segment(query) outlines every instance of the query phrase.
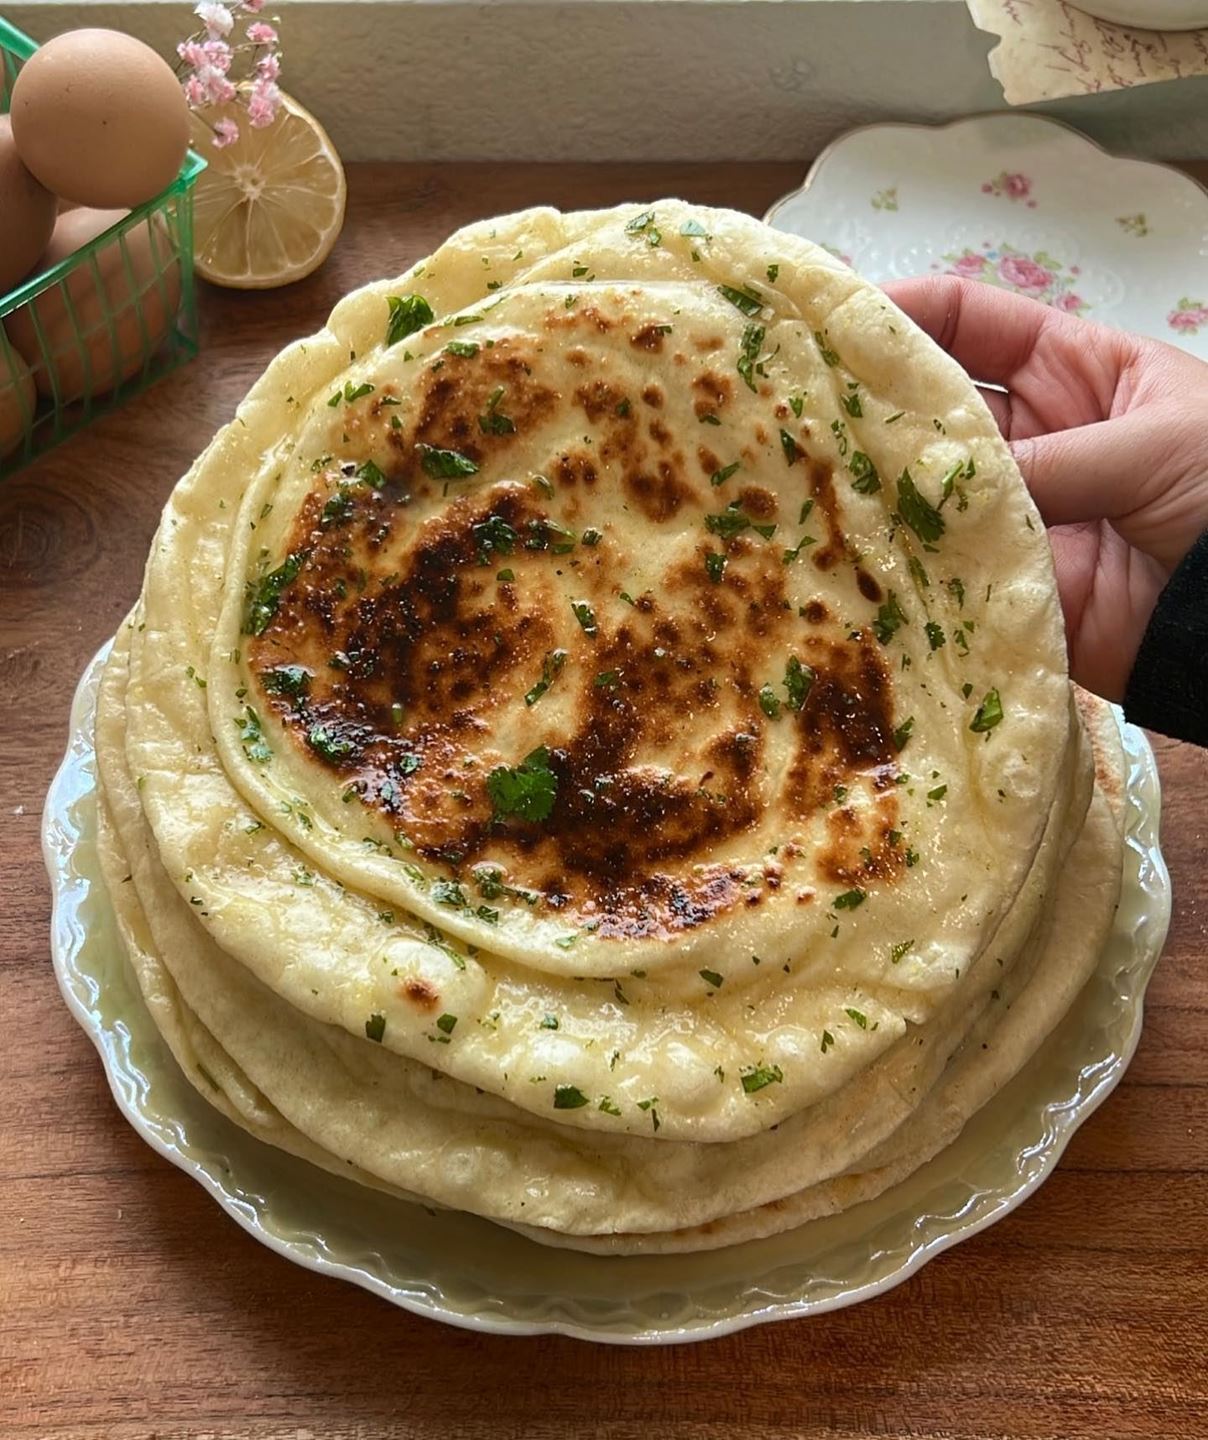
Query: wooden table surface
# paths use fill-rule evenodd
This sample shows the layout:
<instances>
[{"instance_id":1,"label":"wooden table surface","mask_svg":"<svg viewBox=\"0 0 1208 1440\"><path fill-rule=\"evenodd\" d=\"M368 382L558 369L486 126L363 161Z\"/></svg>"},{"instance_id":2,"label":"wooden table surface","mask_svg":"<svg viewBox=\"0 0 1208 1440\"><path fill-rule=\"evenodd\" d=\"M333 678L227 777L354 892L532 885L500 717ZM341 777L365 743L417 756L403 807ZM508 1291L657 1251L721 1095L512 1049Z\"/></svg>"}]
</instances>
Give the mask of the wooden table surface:
<instances>
[{"instance_id":1,"label":"wooden table surface","mask_svg":"<svg viewBox=\"0 0 1208 1440\"><path fill-rule=\"evenodd\" d=\"M318 327L339 295L366 280L401 270L465 221L543 201L568 208L678 195L758 212L801 177L802 163L707 167L353 166L347 231L321 273L286 291L250 296L204 289L202 357L0 488L0 1102L0 1437L252 1440L342 1440L372 1436L683 1436L727 1440L754 1435L1172 1437L1208 1435L1208 890L1202 867L1208 811L1208 754L1161 741L1165 845L1175 883L1175 921L1150 994L1140 1051L1120 1089L1079 1132L1052 1179L1015 1214L930 1264L888 1296L830 1316L763 1328L704 1345L634 1352L564 1340L487 1338L411 1317L352 1287L293 1267L247 1237L192 1181L149 1149L117 1114L94 1051L58 998L48 952L49 893L39 854L39 810L64 744L69 700L80 670L133 601L158 512L173 483L283 343Z\"/></svg>"}]
</instances>

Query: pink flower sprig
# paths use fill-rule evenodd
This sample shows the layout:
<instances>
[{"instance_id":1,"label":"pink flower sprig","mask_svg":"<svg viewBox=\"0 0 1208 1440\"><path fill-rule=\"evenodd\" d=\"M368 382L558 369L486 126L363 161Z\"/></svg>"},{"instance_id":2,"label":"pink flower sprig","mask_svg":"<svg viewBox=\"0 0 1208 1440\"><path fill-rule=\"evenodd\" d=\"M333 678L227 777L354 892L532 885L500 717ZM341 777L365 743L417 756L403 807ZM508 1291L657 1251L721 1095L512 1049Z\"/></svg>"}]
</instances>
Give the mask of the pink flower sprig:
<instances>
[{"instance_id":1,"label":"pink flower sprig","mask_svg":"<svg viewBox=\"0 0 1208 1440\"><path fill-rule=\"evenodd\" d=\"M249 125L264 129L275 121L282 98L278 83L281 59L276 17L272 23L258 18L266 0L202 0L193 9L203 26L177 45L177 72L188 104L194 111L234 102L246 110ZM220 149L239 139L239 122L229 117L214 123L206 121L214 136L214 145Z\"/></svg>"}]
</instances>

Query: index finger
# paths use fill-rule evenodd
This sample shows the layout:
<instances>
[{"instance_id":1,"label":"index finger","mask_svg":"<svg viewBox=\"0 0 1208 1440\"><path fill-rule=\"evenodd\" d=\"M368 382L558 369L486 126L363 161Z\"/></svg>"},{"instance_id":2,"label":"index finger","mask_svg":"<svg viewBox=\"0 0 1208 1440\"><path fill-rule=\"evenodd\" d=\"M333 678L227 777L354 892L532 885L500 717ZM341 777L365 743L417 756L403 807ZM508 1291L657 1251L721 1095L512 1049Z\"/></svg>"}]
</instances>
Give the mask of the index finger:
<instances>
[{"instance_id":1,"label":"index finger","mask_svg":"<svg viewBox=\"0 0 1208 1440\"><path fill-rule=\"evenodd\" d=\"M1127 339L1118 332L1071 316L1033 299L997 287L954 276L942 275L888 282L883 286L890 298L978 381L1008 386L1039 358L1056 368L1078 373L1083 367L1093 331L1093 346L1098 357L1109 356L1117 372L1127 355Z\"/></svg>"}]
</instances>

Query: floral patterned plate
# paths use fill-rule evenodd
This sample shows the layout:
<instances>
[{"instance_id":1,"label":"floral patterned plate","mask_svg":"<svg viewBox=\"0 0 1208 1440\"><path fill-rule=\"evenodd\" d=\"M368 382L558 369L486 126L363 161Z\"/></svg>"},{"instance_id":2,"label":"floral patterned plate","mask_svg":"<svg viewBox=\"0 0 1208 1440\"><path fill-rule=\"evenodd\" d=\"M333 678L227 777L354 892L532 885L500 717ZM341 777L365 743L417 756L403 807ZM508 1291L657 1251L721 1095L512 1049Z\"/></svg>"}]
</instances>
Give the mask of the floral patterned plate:
<instances>
[{"instance_id":1,"label":"floral patterned plate","mask_svg":"<svg viewBox=\"0 0 1208 1440\"><path fill-rule=\"evenodd\" d=\"M1021 113L977 116L940 126L876 124L842 136L815 161L802 186L773 205L766 218L775 227L816 240L873 281L933 272L963 275L1022 293L1067 311L1169 341L1208 360L1208 190L1163 164L1112 157L1074 129L1039 116Z\"/></svg>"}]
</instances>

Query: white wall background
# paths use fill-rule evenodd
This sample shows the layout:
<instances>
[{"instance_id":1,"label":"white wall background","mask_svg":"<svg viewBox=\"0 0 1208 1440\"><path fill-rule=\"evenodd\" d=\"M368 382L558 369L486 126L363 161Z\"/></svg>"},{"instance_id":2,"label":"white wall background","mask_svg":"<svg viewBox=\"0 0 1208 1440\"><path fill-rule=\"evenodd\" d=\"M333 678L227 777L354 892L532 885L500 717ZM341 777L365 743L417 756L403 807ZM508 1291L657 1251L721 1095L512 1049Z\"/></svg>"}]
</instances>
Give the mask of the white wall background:
<instances>
[{"instance_id":1,"label":"white wall background","mask_svg":"<svg viewBox=\"0 0 1208 1440\"><path fill-rule=\"evenodd\" d=\"M527 0L269 0L281 20L285 85L321 118L345 159L456 160L792 159L807 157L854 124L883 119L938 119L1005 106L984 59L993 39L974 28L962 0ZM1112 151L1163 158L1208 158L1208 81L1207 77L1065 101L1039 108L1073 123ZM4 16L38 40L79 24L102 24L133 32L167 55L191 26L191 0L28 0L3 7Z\"/></svg>"}]
</instances>

